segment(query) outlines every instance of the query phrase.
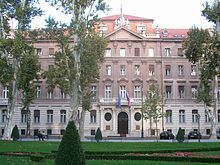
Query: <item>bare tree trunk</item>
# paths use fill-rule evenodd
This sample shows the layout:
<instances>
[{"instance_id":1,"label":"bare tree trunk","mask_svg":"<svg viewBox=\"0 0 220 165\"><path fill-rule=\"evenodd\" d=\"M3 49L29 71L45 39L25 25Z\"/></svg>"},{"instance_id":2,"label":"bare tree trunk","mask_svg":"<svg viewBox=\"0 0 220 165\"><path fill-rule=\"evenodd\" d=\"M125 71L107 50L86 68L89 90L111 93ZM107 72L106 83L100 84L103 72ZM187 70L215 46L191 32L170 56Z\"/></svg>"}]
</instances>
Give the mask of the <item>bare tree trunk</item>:
<instances>
[{"instance_id":1,"label":"bare tree trunk","mask_svg":"<svg viewBox=\"0 0 220 165\"><path fill-rule=\"evenodd\" d=\"M30 136L31 135L30 133L30 129L31 115L30 110L31 109L27 108L27 127L26 136Z\"/></svg>"},{"instance_id":2,"label":"bare tree trunk","mask_svg":"<svg viewBox=\"0 0 220 165\"><path fill-rule=\"evenodd\" d=\"M84 137L84 124L86 112L86 110L82 109L81 114L81 116L79 124L79 134L81 139L85 138Z\"/></svg>"},{"instance_id":3,"label":"bare tree trunk","mask_svg":"<svg viewBox=\"0 0 220 165\"><path fill-rule=\"evenodd\" d=\"M148 119L150 120L150 136L152 136L152 118Z\"/></svg>"}]
</instances>

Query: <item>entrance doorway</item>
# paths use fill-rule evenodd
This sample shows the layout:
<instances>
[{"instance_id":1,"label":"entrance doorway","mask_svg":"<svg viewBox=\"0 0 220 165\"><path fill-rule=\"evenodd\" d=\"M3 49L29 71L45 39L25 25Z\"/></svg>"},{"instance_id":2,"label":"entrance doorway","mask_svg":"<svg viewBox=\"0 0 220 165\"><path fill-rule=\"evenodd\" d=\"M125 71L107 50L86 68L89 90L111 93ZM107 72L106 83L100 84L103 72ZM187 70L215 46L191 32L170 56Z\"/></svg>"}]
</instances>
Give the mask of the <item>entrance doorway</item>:
<instances>
[{"instance_id":1,"label":"entrance doorway","mask_svg":"<svg viewBox=\"0 0 220 165\"><path fill-rule=\"evenodd\" d=\"M120 112L118 115L118 133L122 136L126 136L127 133L128 135L128 116L126 112Z\"/></svg>"}]
</instances>

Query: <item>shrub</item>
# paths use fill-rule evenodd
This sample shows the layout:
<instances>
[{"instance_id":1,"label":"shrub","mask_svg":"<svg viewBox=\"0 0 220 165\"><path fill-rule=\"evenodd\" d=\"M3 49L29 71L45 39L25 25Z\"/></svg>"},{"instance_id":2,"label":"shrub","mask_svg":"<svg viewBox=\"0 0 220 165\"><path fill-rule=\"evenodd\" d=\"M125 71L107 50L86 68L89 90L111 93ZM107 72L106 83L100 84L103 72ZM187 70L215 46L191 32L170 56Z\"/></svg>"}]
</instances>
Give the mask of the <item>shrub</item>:
<instances>
[{"instance_id":1,"label":"shrub","mask_svg":"<svg viewBox=\"0 0 220 165\"><path fill-rule=\"evenodd\" d=\"M180 129L182 128L180 126L177 134L176 139L179 143L180 143L184 141L184 130Z\"/></svg>"},{"instance_id":2,"label":"shrub","mask_svg":"<svg viewBox=\"0 0 220 165\"><path fill-rule=\"evenodd\" d=\"M15 125L13 129L11 135L11 139L12 137L13 141L17 141L19 138L19 131L17 125Z\"/></svg>"},{"instance_id":3,"label":"shrub","mask_svg":"<svg viewBox=\"0 0 220 165\"><path fill-rule=\"evenodd\" d=\"M55 161L55 165L84 165L85 163L85 158L83 150L81 144L79 135L76 129L75 125L73 121L69 121L67 127L60 144L59 147L56 157Z\"/></svg>"},{"instance_id":4,"label":"shrub","mask_svg":"<svg viewBox=\"0 0 220 165\"><path fill-rule=\"evenodd\" d=\"M102 141L102 134L100 128L98 128L95 135L95 139L98 143L101 139Z\"/></svg>"},{"instance_id":5,"label":"shrub","mask_svg":"<svg viewBox=\"0 0 220 165\"><path fill-rule=\"evenodd\" d=\"M31 155L30 158L32 161L40 162L41 161L45 158L43 155Z\"/></svg>"}]
</instances>

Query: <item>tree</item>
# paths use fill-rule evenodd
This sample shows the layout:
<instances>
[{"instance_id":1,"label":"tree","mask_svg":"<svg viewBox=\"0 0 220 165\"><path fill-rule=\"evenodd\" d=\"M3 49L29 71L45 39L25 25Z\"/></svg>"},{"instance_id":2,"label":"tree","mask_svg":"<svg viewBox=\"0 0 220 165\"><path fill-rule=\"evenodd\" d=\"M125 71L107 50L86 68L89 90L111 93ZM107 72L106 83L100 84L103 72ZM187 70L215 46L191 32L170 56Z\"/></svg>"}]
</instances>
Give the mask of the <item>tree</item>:
<instances>
[{"instance_id":1,"label":"tree","mask_svg":"<svg viewBox=\"0 0 220 165\"><path fill-rule=\"evenodd\" d=\"M147 93L143 108L143 114L145 119L149 119L150 121L150 132L152 132L152 123L153 121L156 125L156 132L158 137L158 124L159 118L161 118L163 116L162 111L162 101L159 94L159 88L153 84L149 86L149 91Z\"/></svg>"},{"instance_id":2,"label":"tree","mask_svg":"<svg viewBox=\"0 0 220 165\"><path fill-rule=\"evenodd\" d=\"M102 133L100 129L101 128L98 128L95 135L95 139L98 143L101 139L102 141Z\"/></svg>"},{"instance_id":3,"label":"tree","mask_svg":"<svg viewBox=\"0 0 220 165\"><path fill-rule=\"evenodd\" d=\"M1 0L0 3L0 64L1 62L0 71L0 83L4 86L9 88L8 108L6 120L6 126L5 124L3 139L10 139L11 132L12 128L12 120L15 109L15 104L16 102L18 89L24 90L22 80L18 78L23 76L23 72L20 71L21 67L21 63L23 63L26 57L30 54L34 54L34 49L32 45L26 40L28 35L28 31L27 31L30 27L30 23L33 17L37 16L42 14L42 11L34 5L38 2L35 0L23 0L19 1ZM18 23L17 28L14 32L10 29L14 28L9 26L9 21L13 21L16 20ZM28 101L30 101L29 92L24 95L25 104L29 105ZM28 69L32 71L32 66ZM32 58L35 55L31 55Z\"/></svg>"},{"instance_id":4,"label":"tree","mask_svg":"<svg viewBox=\"0 0 220 165\"><path fill-rule=\"evenodd\" d=\"M105 49L107 43L105 38L101 36L97 33L95 28L97 21L97 16L98 11L105 11L106 7L106 3L103 2L103 0L99 0L79 1L80 0L70 1L62 0L60 5L62 6L64 12L72 15L72 22L68 25L64 24L60 24L50 17L47 21L48 36L57 36L54 38L52 37L58 44L61 50L55 53L55 66L49 70L45 72L45 76L47 79L48 88L49 87L57 85L64 90L66 94L70 95L70 103L69 120L73 120L76 125L79 121L80 125L79 128L80 136L83 137L84 123L85 115L85 111L90 109L91 103L91 99L92 95L90 89L90 84L98 81L99 75L99 64L102 60ZM79 108L81 102L82 106L81 118L79 120L77 115ZM59 5L56 1L49 1L54 5ZM86 11L90 11L87 14Z\"/></svg>"},{"instance_id":5,"label":"tree","mask_svg":"<svg viewBox=\"0 0 220 165\"><path fill-rule=\"evenodd\" d=\"M176 140L180 143L182 143L184 140L184 131L183 128L182 130L180 126L177 133Z\"/></svg>"},{"instance_id":6,"label":"tree","mask_svg":"<svg viewBox=\"0 0 220 165\"><path fill-rule=\"evenodd\" d=\"M69 121L67 127L60 144L59 147L55 160L55 164L58 165L68 164L69 165L84 165L85 163L85 158L83 150L80 142L80 138L73 121Z\"/></svg>"},{"instance_id":7,"label":"tree","mask_svg":"<svg viewBox=\"0 0 220 165\"><path fill-rule=\"evenodd\" d=\"M12 141L17 141L19 138L19 131L17 125L15 125L12 131L11 138L14 140Z\"/></svg>"},{"instance_id":8,"label":"tree","mask_svg":"<svg viewBox=\"0 0 220 165\"><path fill-rule=\"evenodd\" d=\"M189 30L187 39L183 42L183 47L185 50L186 59L187 57L191 63L198 63L200 67L200 85L199 87L197 101L204 103L204 107L209 116L211 120L211 133L210 137L213 136L214 138L216 129L215 127L216 119L216 114L218 103L218 77L220 74L220 37L219 39L220 31L220 23L219 19L220 9L220 3L215 0L215 1L212 7L206 2L205 7L202 13L209 21L213 22L217 26L212 33L207 30L199 29L195 27ZM214 107L212 113L209 112L208 107L212 107L210 106Z\"/></svg>"}]
</instances>

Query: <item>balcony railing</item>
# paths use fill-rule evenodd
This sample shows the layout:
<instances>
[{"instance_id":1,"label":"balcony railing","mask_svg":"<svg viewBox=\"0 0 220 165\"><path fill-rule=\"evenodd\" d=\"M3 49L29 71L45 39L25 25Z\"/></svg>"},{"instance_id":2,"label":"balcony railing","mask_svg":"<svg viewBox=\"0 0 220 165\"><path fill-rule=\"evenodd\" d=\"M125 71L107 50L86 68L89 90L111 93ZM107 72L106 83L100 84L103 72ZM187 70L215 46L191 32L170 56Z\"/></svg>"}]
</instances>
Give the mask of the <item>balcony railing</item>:
<instances>
[{"instance_id":1,"label":"balcony railing","mask_svg":"<svg viewBox=\"0 0 220 165\"><path fill-rule=\"evenodd\" d=\"M0 105L2 106L3 105L7 106L8 104L8 99L6 98L0 98Z\"/></svg>"}]
</instances>

